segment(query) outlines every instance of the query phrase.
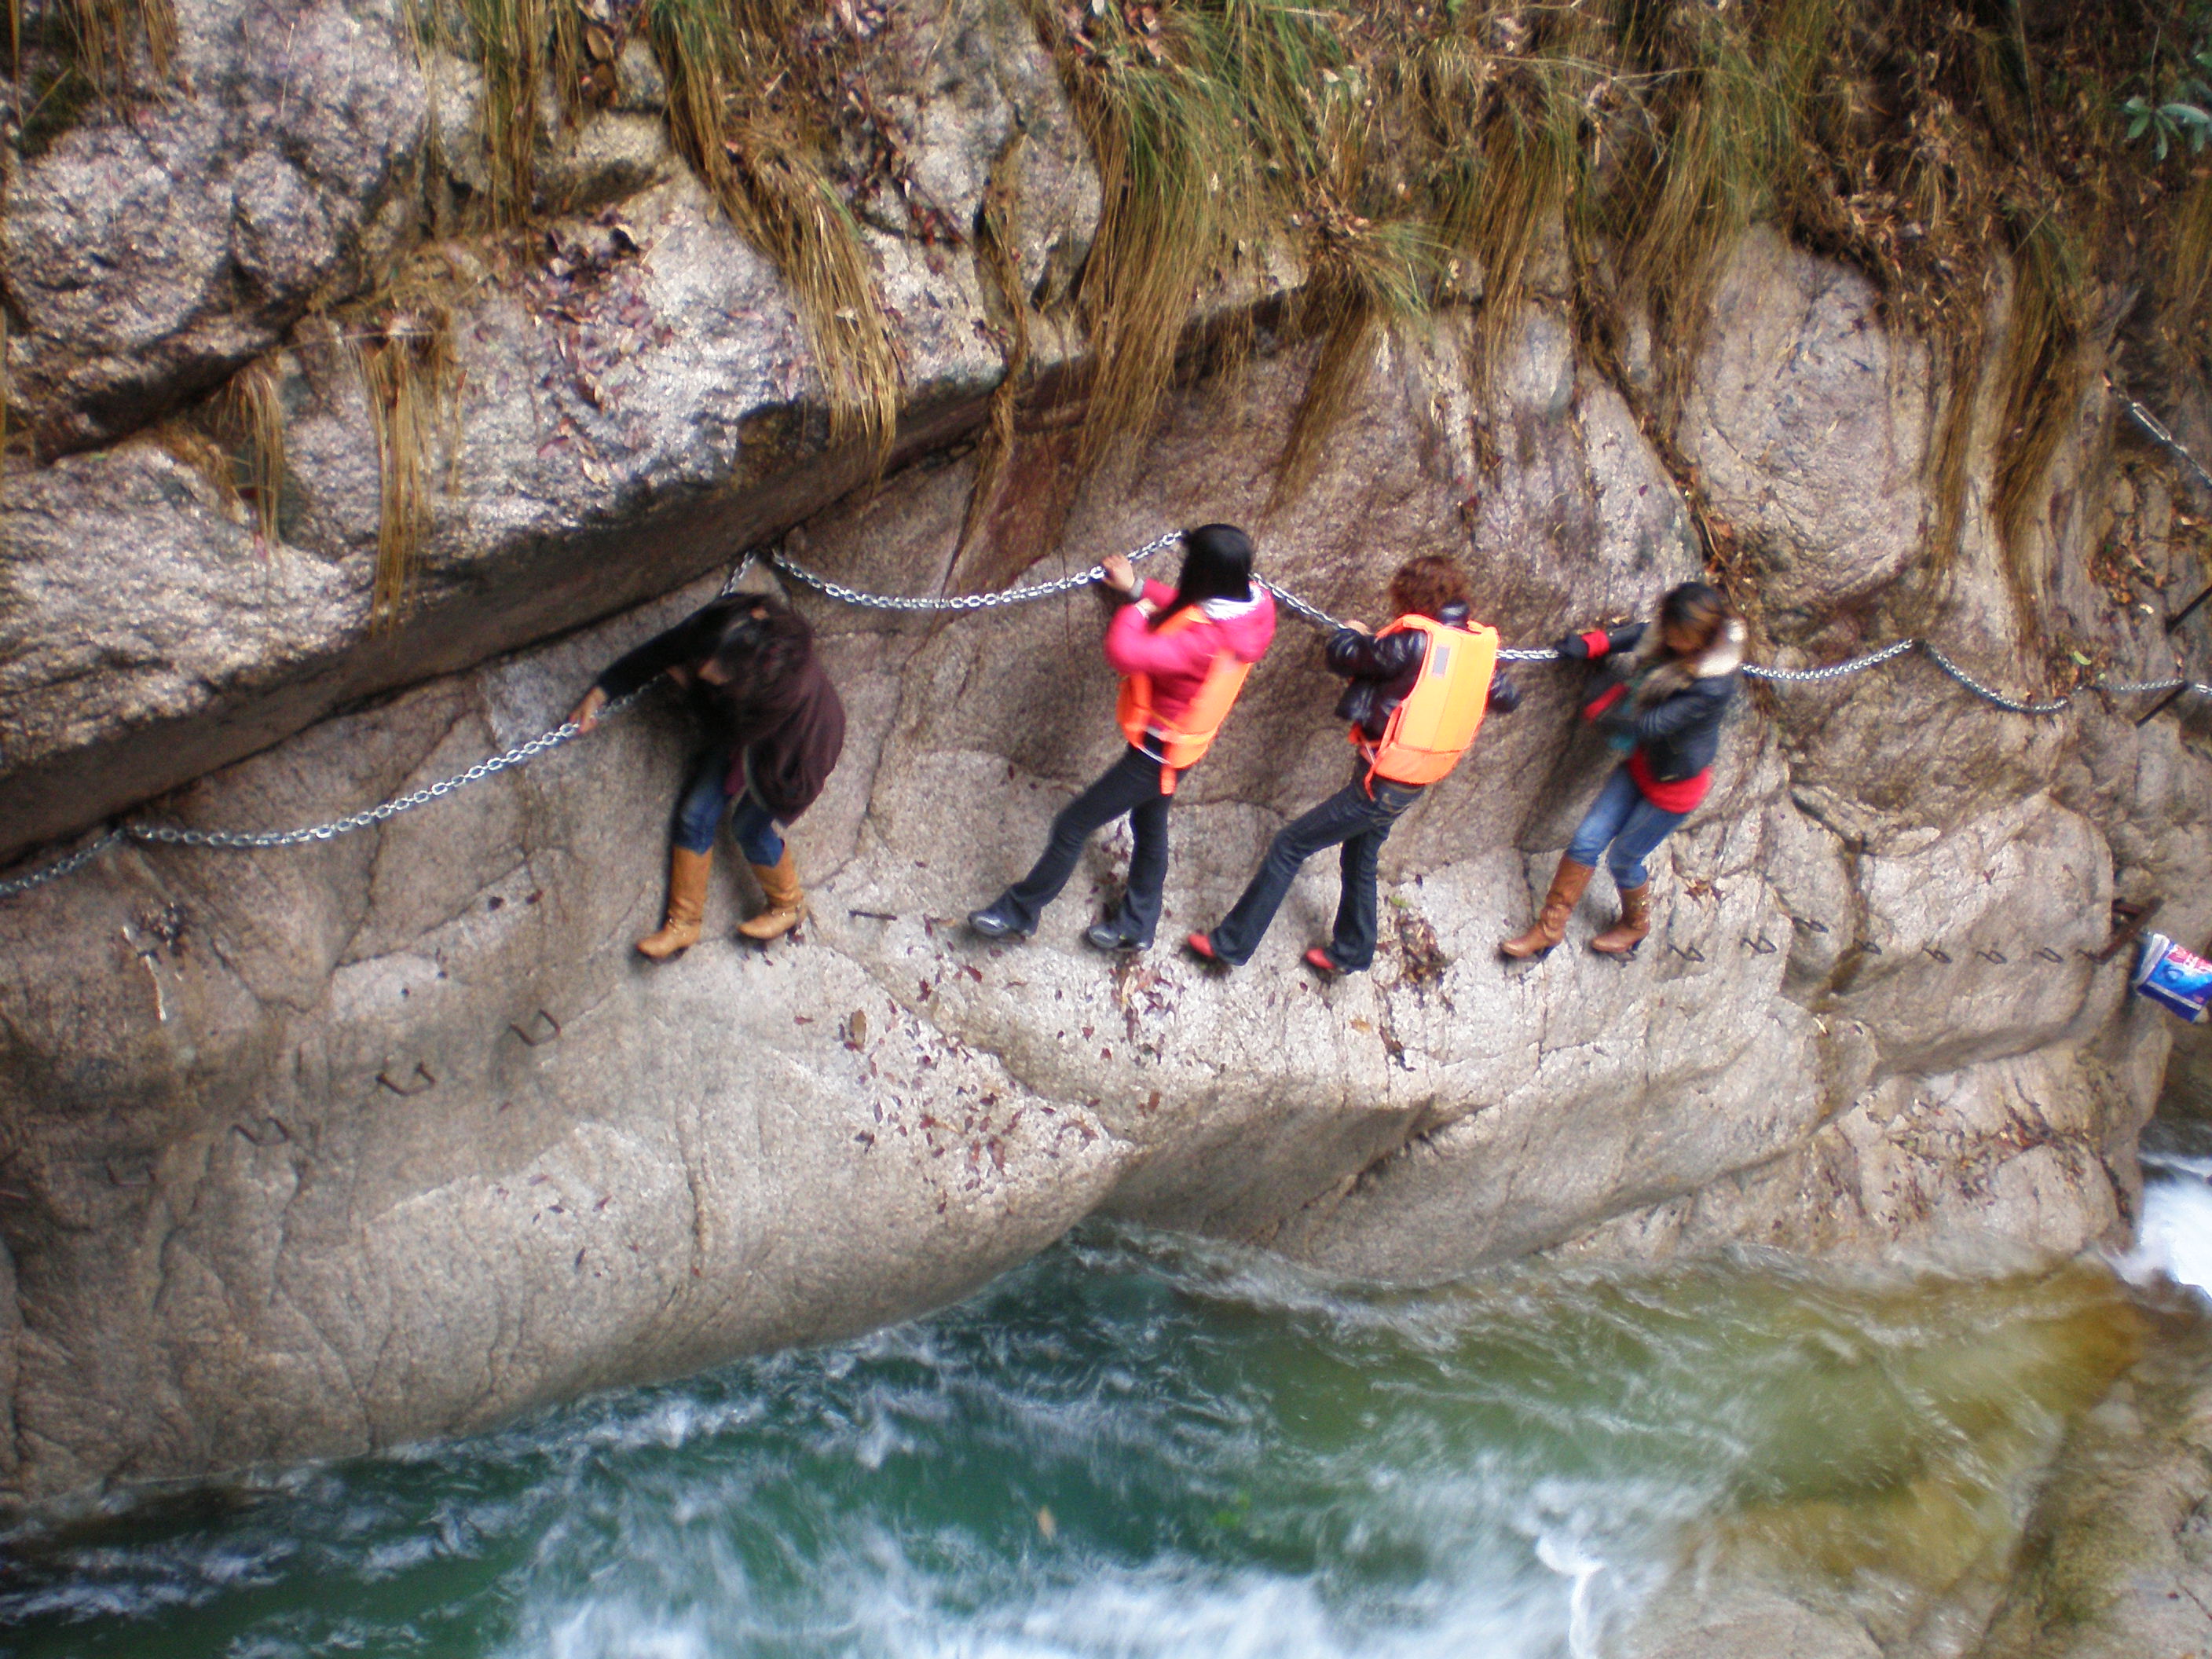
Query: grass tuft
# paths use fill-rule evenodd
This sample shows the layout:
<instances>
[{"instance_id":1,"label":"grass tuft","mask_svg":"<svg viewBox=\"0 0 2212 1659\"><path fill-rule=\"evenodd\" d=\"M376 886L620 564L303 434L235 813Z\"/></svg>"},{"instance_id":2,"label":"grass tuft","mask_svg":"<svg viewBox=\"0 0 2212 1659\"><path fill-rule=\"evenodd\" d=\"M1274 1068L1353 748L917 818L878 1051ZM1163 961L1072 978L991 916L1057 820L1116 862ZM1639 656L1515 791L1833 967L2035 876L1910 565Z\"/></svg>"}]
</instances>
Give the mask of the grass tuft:
<instances>
[{"instance_id":1,"label":"grass tuft","mask_svg":"<svg viewBox=\"0 0 2212 1659\"><path fill-rule=\"evenodd\" d=\"M1426 224L1409 220L1340 234L1314 259L1299 305L1301 325L1320 335L1322 344L1279 460L1268 506L1270 514L1288 502L1311 481L1327 452L1327 440L1371 372L1380 345L1390 331L1410 326L1427 313L1431 295L1446 264L1446 251Z\"/></svg>"},{"instance_id":2,"label":"grass tuft","mask_svg":"<svg viewBox=\"0 0 2212 1659\"><path fill-rule=\"evenodd\" d=\"M2159 345L2191 374L2212 375L2212 331L2208 331L2208 301L2212 301L2212 169L2207 169L2182 187L2166 217L2167 244L2156 270L2154 327Z\"/></svg>"},{"instance_id":3,"label":"grass tuft","mask_svg":"<svg viewBox=\"0 0 2212 1659\"><path fill-rule=\"evenodd\" d=\"M1081 452L1094 463L1119 439L1148 428L1173 374L1184 325L1211 290L1238 270L1256 274L1286 228L1282 212L1323 175L1330 137L1357 82L1348 78L1340 13L1276 0L1195 0L1160 9L1103 7L1063 17L1038 3L1039 26L1054 43L1099 171L1103 210L1075 295L1088 332L1092 359ZM1322 225L1358 216L1319 192L1307 204Z\"/></svg>"},{"instance_id":4,"label":"grass tuft","mask_svg":"<svg viewBox=\"0 0 2212 1659\"><path fill-rule=\"evenodd\" d=\"M793 90L809 78L793 46L799 15L789 0L651 0L646 28L670 83L668 117L673 140L742 233L774 261L794 295L803 331L824 389L833 441L858 438L880 462L888 453L898 409L899 374L890 331L849 205L821 164L822 146L807 127L819 114Z\"/></svg>"},{"instance_id":5,"label":"grass tuft","mask_svg":"<svg viewBox=\"0 0 2212 1659\"><path fill-rule=\"evenodd\" d=\"M250 501L257 538L264 548L273 548L279 541L279 516L286 477L286 423L276 374L266 362L256 362L238 372L217 397L216 427L237 455L244 478L238 493Z\"/></svg>"},{"instance_id":6,"label":"grass tuft","mask_svg":"<svg viewBox=\"0 0 2212 1659\"><path fill-rule=\"evenodd\" d=\"M35 159L93 109L116 106L134 91L167 78L178 38L173 0L52 0L26 25L21 0L7 0L8 70L13 81L18 152L26 160Z\"/></svg>"},{"instance_id":7,"label":"grass tuft","mask_svg":"<svg viewBox=\"0 0 2212 1659\"><path fill-rule=\"evenodd\" d=\"M76 68L103 94L121 94L133 82L141 47L155 78L167 76L178 38L173 0L55 0L49 10L48 31L58 28L61 40ZM19 15L11 10L10 37L20 63L21 33Z\"/></svg>"},{"instance_id":8,"label":"grass tuft","mask_svg":"<svg viewBox=\"0 0 2212 1659\"><path fill-rule=\"evenodd\" d=\"M460 454L459 411L463 378L456 343L455 318L494 274L452 246L432 245L410 254L377 291L350 309L346 332L362 386L376 447L380 483L378 554L371 599L371 631L386 633L398 624L412 594L420 553L432 520L432 472L442 460L448 489ZM281 415L273 385L257 429L262 442L257 465L270 465L281 489L281 435L274 450L267 446L271 427L281 434Z\"/></svg>"},{"instance_id":9,"label":"grass tuft","mask_svg":"<svg viewBox=\"0 0 2212 1659\"><path fill-rule=\"evenodd\" d=\"M957 544L962 552L973 544L994 504L1015 445L1017 410L1032 348L1027 296L1024 294L1015 253L1016 172L1025 137L1017 129L994 159L976 218L973 253L987 292L994 296L1004 319L1000 325L1002 377L990 396L984 432L979 441L975 471Z\"/></svg>"},{"instance_id":10,"label":"grass tuft","mask_svg":"<svg viewBox=\"0 0 2212 1659\"><path fill-rule=\"evenodd\" d=\"M1674 64L1657 84L1662 125L1634 164L1610 216L1623 233L1625 285L1652 307L1660 354L1660 419L1672 423L1703 331L1721 258L1757 216L1773 208L1781 180L1798 164L1813 112L1810 109L1838 21L1839 0L1770 0L1756 18L1741 19L1702 7L1680 7L1662 22L1653 7L1632 8L1623 40L1666 52Z\"/></svg>"},{"instance_id":11,"label":"grass tuft","mask_svg":"<svg viewBox=\"0 0 2212 1659\"><path fill-rule=\"evenodd\" d=\"M1464 184L1455 182L1449 211L1462 225L1462 243L1480 268L1483 296L1477 319L1478 361L1486 380L1491 375L1514 321L1528 295L1534 262L1545 238L1561 228L1569 213L1580 210L1588 183L1583 136L1583 106L1568 65L1537 58L1519 67L1480 136L1480 170Z\"/></svg>"},{"instance_id":12,"label":"grass tuft","mask_svg":"<svg viewBox=\"0 0 2212 1659\"><path fill-rule=\"evenodd\" d=\"M536 195L536 150L548 89L559 88L565 117L576 112L582 15L568 0L459 0L469 48L484 75L478 125L491 174L494 217L501 225L520 224L529 217Z\"/></svg>"},{"instance_id":13,"label":"grass tuft","mask_svg":"<svg viewBox=\"0 0 2212 1659\"><path fill-rule=\"evenodd\" d=\"M377 447L380 483L378 553L371 598L371 632L388 633L398 625L411 596L420 551L432 520L428 474L441 436L452 453L450 421L459 368L453 350L450 313L395 318L380 337L359 342L355 349Z\"/></svg>"},{"instance_id":14,"label":"grass tuft","mask_svg":"<svg viewBox=\"0 0 2212 1659\"><path fill-rule=\"evenodd\" d=\"M2087 376L2081 345L2087 333L2089 290L2079 247L2047 210L2020 213L2014 253L2014 276L2007 339L1996 392L2001 442L1993 488L1992 513L2001 541L2006 574L2021 622L2025 640L2032 647L2040 641L2039 583L2028 560L2027 534L2052 459L2079 405Z\"/></svg>"}]
</instances>

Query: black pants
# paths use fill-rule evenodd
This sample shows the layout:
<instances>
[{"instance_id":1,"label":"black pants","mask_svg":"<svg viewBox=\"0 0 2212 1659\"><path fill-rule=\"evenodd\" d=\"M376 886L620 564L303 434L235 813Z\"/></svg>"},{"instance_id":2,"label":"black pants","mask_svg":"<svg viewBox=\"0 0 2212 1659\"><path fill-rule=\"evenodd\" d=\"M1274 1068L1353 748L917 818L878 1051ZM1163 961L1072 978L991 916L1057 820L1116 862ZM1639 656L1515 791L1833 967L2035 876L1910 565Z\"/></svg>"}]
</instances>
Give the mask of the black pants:
<instances>
[{"instance_id":1,"label":"black pants","mask_svg":"<svg viewBox=\"0 0 2212 1659\"><path fill-rule=\"evenodd\" d=\"M1341 891L1329 953L1341 970L1359 972L1371 966L1376 933L1376 872L1380 849L1400 816L1422 795L1422 787L1375 779L1371 798L1365 785L1364 763L1359 778L1284 828L1274 837L1261 866L1229 915L1211 933L1214 950L1221 960L1241 966L1257 947L1302 865L1316 851L1341 843Z\"/></svg>"},{"instance_id":2,"label":"black pants","mask_svg":"<svg viewBox=\"0 0 2212 1659\"><path fill-rule=\"evenodd\" d=\"M1075 868L1085 842L1097 830L1126 813L1129 817L1134 842L1125 896L1115 919L1125 935L1145 945L1152 942L1159 916L1168 855L1168 817L1171 797L1161 792L1161 762L1131 745L1117 763L1056 817L1046 849L1029 873L1001 897L1002 908L1023 932L1034 932L1042 912L1061 890Z\"/></svg>"}]
</instances>

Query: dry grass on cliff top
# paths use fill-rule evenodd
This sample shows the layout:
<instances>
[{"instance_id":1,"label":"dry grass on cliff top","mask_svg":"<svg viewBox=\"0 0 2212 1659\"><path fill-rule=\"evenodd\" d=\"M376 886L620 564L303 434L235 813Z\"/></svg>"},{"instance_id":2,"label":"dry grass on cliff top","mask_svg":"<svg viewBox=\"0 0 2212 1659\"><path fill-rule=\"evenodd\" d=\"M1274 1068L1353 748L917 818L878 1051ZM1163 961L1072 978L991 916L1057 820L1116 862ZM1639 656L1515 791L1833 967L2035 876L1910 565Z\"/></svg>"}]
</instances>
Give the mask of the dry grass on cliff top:
<instances>
[{"instance_id":1,"label":"dry grass on cliff top","mask_svg":"<svg viewBox=\"0 0 2212 1659\"><path fill-rule=\"evenodd\" d=\"M1525 4L1497 0L1014 0L1054 56L1098 165L1103 207L1073 298L1091 345L1082 453L1088 464L1147 428L1194 337L1231 362L1279 278L1284 322L1321 340L1310 388L1277 466L1278 503L1302 487L1386 336L1441 308L1472 305L1484 376L1532 296L1566 309L1595 364L1614 377L1682 485L1717 572L1747 592L1750 574L1670 441L1723 255L1746 227L1761 220L1874 276L1893 319L1932 343L1931 570L1946 566L1967 522L1966 466L1977 422L1993 417L1998 448L1990 507L2027 615L2044 580L2026 551L2048 469L2085 379L2130 295L2130 334L2164 367L2203 373L2212 285L2212 172L2182 145L2163 161L2124 137L2120 100L2168 98L2212 22L2203 0L2091 0L2077 6L2011 0L1578 0ZM666 75L671 137L738 226L776 262L793 295L836 436L885 454L899 403L899 362L854 207L902 168L904 137L870 85L885 13L864 0L416 0L430 41L480 63L493 216L511 224L541 212L532 169L538 136L605 94L622 45L647 40ZM968 241L1009 318L1008 392L993 402L986 460L1011 448L1028 317L1006 252L1018 204L1000 176L975 228L915 222L920 240ZM136 29L153 48L168 0L70 0L94 63ZM1650 325L1652 375L1626 374L1627 341ZM388 480L387 508L404 520L419 492ZM379 430L394 465L420 445ZM412 406L396 380L380 401Z\"/></svg>"},{"instance_id":2,"label":"dry grass on cliff top","mask_svg":"<svg viewBox=\"0 0 2212 1659\"><path fill-rule=\"evenodd\" d=\"M118 107L132 94L152 92L167 76L178 39L173 0L58 0L34 10L27 21L23 0L6 0L6 53L19 155L33 158L93 108Z\"/></svg>"},{"instance_id":3,"label":"dry grass on cliff top","mask_svg":"<svg viewBox=\"0 0 2212 1659\"><path fill-rule=\"evenodd\" d=\"M848 33L794 0L651 0L644 12L646 30L670 82L668 118L672 138L744 234L775 261L792 291L826 398L834 440L859 438L880 459L888 451L897 412L899 379L890 331L846 192L827 167L831 122L852 71Z\"/></svg>"},{"instance_id":4,"label":"dry grass on cliff top","mask_svg":"<svg viewBox=\"0 0 2212 1659\"><path fill-rule=\"evenodd\" d=\"M1614 0L1613 4L1308 4L1291 0L1187 0L1061 6L1032 0L1031 11L1085 116L1107 191L1107 206L1079 293L1095 353L1089 445L1146 425L1174 368L1180 325L1211 299L1250 294L1264 253L1285 254L1306 274L1297 310L1323 343L1278 477L1280 500L1308 474L1384 327L1474 294L1486 369L1532 291L1567 304L1599 362L1619 364L1631 319L1653 325L1653 383L1625 388L1665 455L1726 249L1759 219L1874 275L1893 318L1934 343L1937 520L1928 562L1946 564L1965 524L1967 446L1978 411L1994 409L1999 447L1992 514L2027 612L2040 585L2023 551L2049 464L2099 348L2098 297L2145 288L2144 340L2172 363L2203 369L2212 193L2204 167L2179 151L2163 163L2124 138L2118 100L2135 92L2158 97L2212 17L2176 0L2024 9L2005 0L1917 5L1859 0ZM1700 517L1696 477L1676 467Z\"/></svg>"}]
</instances>

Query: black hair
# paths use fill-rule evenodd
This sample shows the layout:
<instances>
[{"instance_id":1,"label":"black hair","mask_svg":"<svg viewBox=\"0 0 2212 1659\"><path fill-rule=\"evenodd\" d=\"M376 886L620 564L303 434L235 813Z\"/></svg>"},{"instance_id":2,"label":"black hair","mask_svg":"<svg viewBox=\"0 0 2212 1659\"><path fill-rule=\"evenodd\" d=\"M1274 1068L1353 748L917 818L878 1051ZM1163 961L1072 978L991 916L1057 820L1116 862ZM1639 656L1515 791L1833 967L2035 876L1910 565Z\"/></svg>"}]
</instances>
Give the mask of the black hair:
<instances>
[{"instance_id":1,"label":"black hair","mask_svg":"<svg viewBox=\"0 0 2212 1659\"><path fill-rule=\"evenodd\" d=\"M1218 598L1244 602L1251 598L1250 576L1254 551L1249 538L1239 528L1227 524L1210 524L1187 530L1182 535L1185 554L1173 602L1154 622L1155 628L1181 610Z\"/></svg>"},{"instance_id":2,"label":"black hair","mask_svg":"<svg viewBox=\"0 0 2212 1659\"><path fill-rule=\"evenodd\" d=\"M1707 583L1693 580L1680 584L1667 592L1661 603L1658 619L1662 629L1685 628L1695 633L1699 639L1698 651L1709 646L1734 613L1723 593Z\"/></svg>"},{"instance_id":3,"label":"black hair","mask_svg":"<svg viewBox=\"0 0 2212 1659\"><path fill-rule=\"evenodd\" d=\"M715 690L742 723L783 711L799 693L797 674L811 652L812 628L778 595L764 593L735 597L709 655L726 678Z\"/></svg>"}]
</instances>

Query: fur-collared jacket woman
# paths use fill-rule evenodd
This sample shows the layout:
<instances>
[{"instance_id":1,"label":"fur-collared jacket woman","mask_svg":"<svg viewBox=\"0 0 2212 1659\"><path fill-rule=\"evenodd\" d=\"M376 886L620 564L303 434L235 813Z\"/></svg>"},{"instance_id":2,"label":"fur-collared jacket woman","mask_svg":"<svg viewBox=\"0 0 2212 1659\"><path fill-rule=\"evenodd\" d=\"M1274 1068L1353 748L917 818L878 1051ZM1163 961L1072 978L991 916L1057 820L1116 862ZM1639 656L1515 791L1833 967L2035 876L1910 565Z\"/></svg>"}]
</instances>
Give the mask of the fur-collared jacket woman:
<instances>
[{"instance_id":1,"label":"fur-collared jacket woman","mask_svg":"<svg viewBox=\"0 0 2212 1659\"><path fill-rule=\"evenodd\" d=\"M738 594L718 599L624 655L605 671L569 718L588 732L605 707L665 674L685 689L706 739L675 814L666 918L661 929L636 945L641 953L657 962L677 955L700 938L714 841L725 815L763 891L764 908L738 928L742 936L764 944L790 931L802 917L803 895L789 848L780 832L815 801L839 758L845 733L845 709L814 650L812 628L775 595Z\"/></svg>"},{"instance_id":2,"label":"fur-collared jacket woman","mask_svg":"<svg viewBox=\"0 0 2212 1659\"><path fill-rule=\"evenodd\" d=\"M1567 635L1555 647L1562 657L1604 664L1582 710L1625 757L1588 811L1559 865L1534 927L1500 947L1516 959L1541 955L1557 945L1601 856L1606 856L1621 896L1620 920L1590 942L1594 951L1618 957L1632 951L1650 931L1649 855L1704 799L1710 788L1721 724L1740 687L1746 628L1717 590L1701 582L1680 584L1663 597L1656 622Z\"/></svg>"}]
</instances>

